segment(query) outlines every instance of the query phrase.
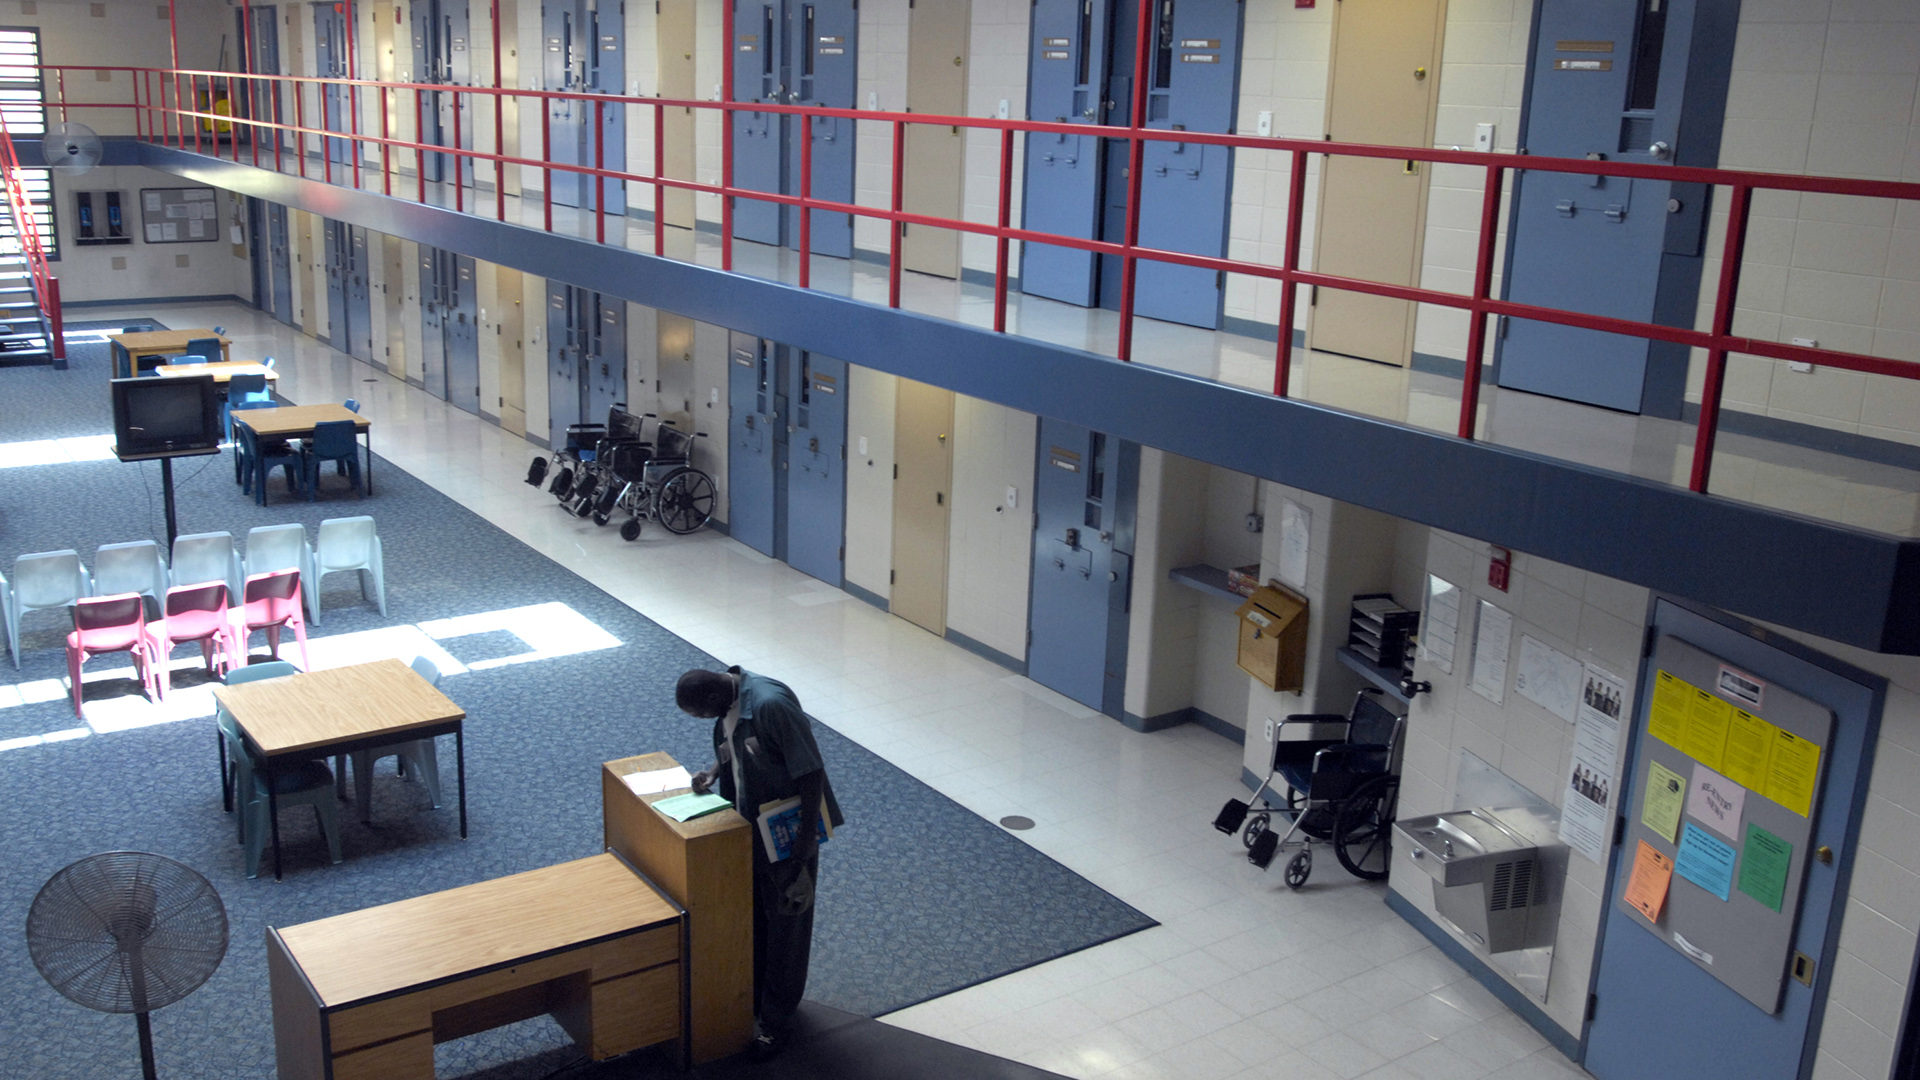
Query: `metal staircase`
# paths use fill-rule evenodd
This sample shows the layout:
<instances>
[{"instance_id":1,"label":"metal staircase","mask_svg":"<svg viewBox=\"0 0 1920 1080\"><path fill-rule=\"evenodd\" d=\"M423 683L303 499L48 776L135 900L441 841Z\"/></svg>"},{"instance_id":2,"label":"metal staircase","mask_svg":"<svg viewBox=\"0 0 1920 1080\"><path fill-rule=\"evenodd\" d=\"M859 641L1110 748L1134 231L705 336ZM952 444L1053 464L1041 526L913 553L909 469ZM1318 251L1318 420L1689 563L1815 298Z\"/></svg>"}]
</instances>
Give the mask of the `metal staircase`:
<instances>
[{"instance_id":1,"label":"metal staircase","mask_svg":"<svg viewBox=\"0 0 1920 1080\"><path fill-rule=\"evenodd\" d=\"M0 115L0 186L4 187L4 199L0 199L0 365L47 362L57 369L67 368L57 279L52 276L34 214L31 195L17 159L11 133L7 130L4 115Z\"/></svg>"}]
</instances>

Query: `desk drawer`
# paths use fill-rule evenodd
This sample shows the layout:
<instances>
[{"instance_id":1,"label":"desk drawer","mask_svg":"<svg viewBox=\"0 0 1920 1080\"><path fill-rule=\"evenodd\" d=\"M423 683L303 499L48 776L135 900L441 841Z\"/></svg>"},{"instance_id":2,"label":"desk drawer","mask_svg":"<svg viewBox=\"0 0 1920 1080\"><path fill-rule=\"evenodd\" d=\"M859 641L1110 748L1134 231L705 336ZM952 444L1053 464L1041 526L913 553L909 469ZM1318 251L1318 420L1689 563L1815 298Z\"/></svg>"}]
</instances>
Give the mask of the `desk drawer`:
<instances>
[{"instance_id":1,"label":"desk drawer","mask_svg":"<svg viewBox=\"0 0 1920 1080\"><path fill-rule=\"evenodd\" d=\"M331 1050L337 1055L405 1034L431 1031L433 1006L426 992L410 994L331 1013L327 1018Z\"/></svg>"},{"instance_id":2,"label":"desk drawer","mask_svg":"<svg viewBox=\"0 0 1920 1080\"><path fill-rule=\"evenodd\" d=\"M431 1033L423 1032L400 1040L333 1057L332 1080L431 1080L434 1074L434 1053Z\"/></svg>"},{"instance_id":3,"label":"desk drawer","mask_svg":"<svg viewBox=\"0 0 1920 1080\"><path fill-rule=\"evenodd\" d=\"M676 924L618 938L592 947L592 980L599 981L679 959L680 927Z\"/></svg>"},{"instance_id":4,"label":"desk drawer","mask_svg":"<svg viewBox=\"0 0 1920 1080\"><path fill-rule=\"evenodd\" d=\"M663 965L636 973L593 984L591 990L592 1057L599 1060L681 1036L681 986L680 969L678 963Z\"/></svg>"}]
</instances>

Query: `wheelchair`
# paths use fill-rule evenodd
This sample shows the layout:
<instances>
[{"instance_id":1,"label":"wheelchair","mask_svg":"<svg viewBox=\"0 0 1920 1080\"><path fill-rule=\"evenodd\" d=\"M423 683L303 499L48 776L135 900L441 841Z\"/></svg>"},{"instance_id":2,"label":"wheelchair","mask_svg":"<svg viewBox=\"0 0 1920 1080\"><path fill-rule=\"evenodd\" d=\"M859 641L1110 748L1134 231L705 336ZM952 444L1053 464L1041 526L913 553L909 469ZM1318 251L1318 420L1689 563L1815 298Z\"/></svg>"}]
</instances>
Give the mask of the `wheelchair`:
<instances>
[{"instance_id":1,"label":"wheelchair","mask_svg":"<svg viewBox=\"0 0 1920 1080\"><path fill-rule=\"evenodd\" d=\"M717 500L717 488L709 475L691 465L692 436L648 414L643 418L617 404L610 409L606 424L569 425L565 446L551 459L535 458L525 482L536 487L552 472L547 488L567 511L579 517L591 517L596 525L606 525L617 511L629 515L619 530L624 540L638 540L644 519L651 518L676 535L689 534L707 525ZM644 439L644 419L655 419L653 441Z\"/></svg>"},{"instance_id":2,"label":"wheelchair","mask_svg":"<svg viewBox=\"0 0 1920 1080\"><path fill-rule=\"evenodd\" d=\"M1333 714L1300 714L1287 717L1277 730L1270 772L1250 801L1229 800L1212 823L1224 835L1240 831L1251 863L1266 870L1280 850L1297 842L1299 849L1285 865L1285 884L1296 890L1305 885L1312 871L1312 844L1330 845L1343 868L1365 880L1386 879L1390 866L1390 841L1399 784L1397 750L1405 719L1380 704L1377 688L1361 690L1348 716ZM1336 725L1344 726L1343 739L1283 739L1287 725ZM1273 818L1277 813L1290 825L1284 834L1276 831ZM1284 805L1266 797L1285 785Z\"/></svg>"}]
</instances>

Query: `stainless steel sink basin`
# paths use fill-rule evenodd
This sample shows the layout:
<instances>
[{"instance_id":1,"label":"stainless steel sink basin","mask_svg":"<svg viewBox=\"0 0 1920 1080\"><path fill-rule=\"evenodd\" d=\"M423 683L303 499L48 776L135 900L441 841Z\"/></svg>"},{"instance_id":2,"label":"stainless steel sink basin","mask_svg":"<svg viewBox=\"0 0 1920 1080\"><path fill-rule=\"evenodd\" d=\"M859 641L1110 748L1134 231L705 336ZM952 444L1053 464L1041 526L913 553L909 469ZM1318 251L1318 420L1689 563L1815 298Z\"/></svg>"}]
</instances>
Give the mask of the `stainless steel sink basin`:
<instances>
[{"instance_id":1,"label":"stainless steel sink basin","mask_svg":"<svg viewBox=\"0 0 1920 1080\"><path fill-rule=\"evenodd\" d=\"M1441 885L1449 887L1481 881L1495 862L1512 857L1515 852L1532 849L1536 846L1483 809L1476 808L1404 820L1396 824L1396 829L1405 837L1410 858Z\"/></svg>"}]
</instances>

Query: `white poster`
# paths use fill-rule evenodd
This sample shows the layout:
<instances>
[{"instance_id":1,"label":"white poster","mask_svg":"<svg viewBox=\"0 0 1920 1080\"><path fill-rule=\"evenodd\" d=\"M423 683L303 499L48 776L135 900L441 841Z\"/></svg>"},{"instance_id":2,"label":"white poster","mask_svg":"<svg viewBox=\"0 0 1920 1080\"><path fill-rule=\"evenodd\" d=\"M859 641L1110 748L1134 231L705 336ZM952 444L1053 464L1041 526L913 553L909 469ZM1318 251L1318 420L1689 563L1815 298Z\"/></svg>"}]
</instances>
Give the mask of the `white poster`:
<instances>
[{"instance_id":1,"label":"white poster","mask_svg":"<svg viewBox=\"0 0 1920 1080\"><path fill-rule=\"evenodd\" d=\"M1309 511L1290 500L1281 499L1281 545L1276 574L1283 583L1296 589L1305 590L1307 583L1308 563L1311 516Z\"/></svg>"},{"instance_id":2,"label":"white poster","mask_svg":"<svg viewBox=\"0 0 1920 1080\"><path fill-rule=\"evenodd\" d=\"M1498 705L1503 704L1511 644L1512 616L1485 599L1477 604L1477 622L1470 671L1470 689Z\"/></svg>"},{"instance_id":3,"label":"white poster","mask_svg":"<svg viewBox=\"0 0 1920 1080\"><path fill-rule=\"evenodd\" d=\"M1576 707L1582 691L1583 667L1579 661L1544 644L1531 636L1522 635L1515 686L1518 693L1570 723L1575 721Z\"/></svg>"},{"instance_id":4,"label":"white poster","mask_svg":"<svg viewBox=\"0 0 1920 1080\"><path fill-rule=\"evenodd\" d=\"M1618 797L1616 771L1618 758L1620 718L1626 701L1623 680L1592 664L1584 666L1568 784L1563 797L1559 836L1569 847L1596 863L1604 862L1614 802Z\"/></svg>"},{"instance_id":5,"label":"white poster","mask_svg":"<svg viewBox=\"0 0 1920 1080\"><path fill-rule=\"evenodd\" d=\"M1436 576L1429 575L1427 597L1419 635L1423 658L1447 674L1452 674L1459 629L1461 592L1457 586Z\"/></svg>"}]
</instances>

